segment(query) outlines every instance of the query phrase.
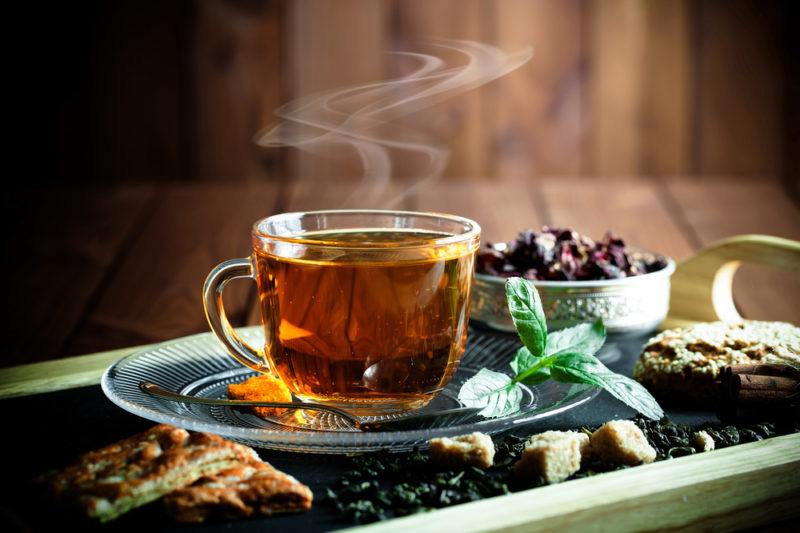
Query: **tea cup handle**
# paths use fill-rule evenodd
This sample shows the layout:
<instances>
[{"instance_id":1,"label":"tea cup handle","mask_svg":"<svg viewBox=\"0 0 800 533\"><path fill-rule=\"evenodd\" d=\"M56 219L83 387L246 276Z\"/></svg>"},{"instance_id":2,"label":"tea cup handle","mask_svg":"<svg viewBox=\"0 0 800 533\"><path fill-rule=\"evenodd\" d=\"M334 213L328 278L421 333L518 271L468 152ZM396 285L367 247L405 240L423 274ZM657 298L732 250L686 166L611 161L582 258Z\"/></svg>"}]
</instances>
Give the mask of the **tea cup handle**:
<instances>
[{"instance_id":1,"label":"tea cup handle","mask_svg":"<svg viewBox=\"0 0 800 533\"><path fill-rule=\"evenodd\" d=\"M239 278L246 278L255 279L251 257L224 261L211 270L205 281L203 289L203 300L206 317L212 331L227 350L239 363L261 373L270 373L270 369L261 353L239 337L227 318L224 308L222 294L225 287L229 281Z\"/></svg>"}]
</instances>

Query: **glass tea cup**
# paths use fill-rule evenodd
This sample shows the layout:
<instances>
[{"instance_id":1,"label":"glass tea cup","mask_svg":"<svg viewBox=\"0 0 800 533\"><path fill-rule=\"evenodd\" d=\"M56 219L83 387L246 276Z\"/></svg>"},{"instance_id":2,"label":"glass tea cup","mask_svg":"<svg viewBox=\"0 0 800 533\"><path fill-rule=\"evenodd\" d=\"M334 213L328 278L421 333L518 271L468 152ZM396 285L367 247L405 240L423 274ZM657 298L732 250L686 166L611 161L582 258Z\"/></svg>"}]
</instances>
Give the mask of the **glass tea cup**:
<instances>
[{"instance_id":1,"label":"glass tea cup","mask_svg":"<svg viewBox=\"0 0 800 533\"><path fill-rule=\"evenodd\" d=\"M258 372L277 375L297 398L343 408L363 416L385 414L422 407L443 389L456 370L466 347L470 294L481 227L470 219L444 214L374 210L335 210L279 214L256 222L252 230L253 254L247 258L224 261L210 272L204 286L205 313L213 331L236 361ZM264 347L252 347L240 338L227 320L221 300L225 285L234 278L256 279L265 338Z\"/></svg>"}]
</instances>

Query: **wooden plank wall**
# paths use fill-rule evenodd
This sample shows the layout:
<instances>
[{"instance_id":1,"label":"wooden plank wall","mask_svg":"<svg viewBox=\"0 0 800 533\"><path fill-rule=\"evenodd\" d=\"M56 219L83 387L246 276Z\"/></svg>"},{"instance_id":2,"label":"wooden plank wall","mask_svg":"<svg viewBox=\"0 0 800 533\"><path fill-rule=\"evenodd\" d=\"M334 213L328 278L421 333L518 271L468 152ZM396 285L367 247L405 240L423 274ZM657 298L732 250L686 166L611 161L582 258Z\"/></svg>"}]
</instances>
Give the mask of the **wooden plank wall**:
<instances>
[{"instance_id":1,"label":"wooden plank wall","mask_svg":"<svg viewBox=\"0 0 800 533\"><path fill-rule=\"evenodd\" d=\"M46 115L55 148L49 179L78 181L189 180L221 181L348 178L361 175L358 159L341 149L336 159L300 154L293 150L257 148L252 135L272 122L272 111L285 101L322 90L393 77L404 71L402 60L385 52L414 49L429 38L471 39L513 50L531 44L536 52L529 64L497 81L409 118L409 125L422 127L442 138L452 151L446 178L474 178L564 176L778 175L798 168L791 117L800 106L788 87L797 77L788 4L772 0L320 0L234 2L211 0L160 3L153 0L139 3L91 3L57 12L67 23L51 25L41 44L60 53L42 68L40 83L59 112ZM394 164L398 176L414 172L402 155Z\"/></svg>"},{"instance_id":2,"label":"wooden plank wall","mask_svg":"<svg viewBox=\"0 0 800 533\"><path fill-rule=\"evenodd\" d=\"M427 37L474 39L512 50L529 44L536 50L533 60L518 71L415 118L420 127L433 123L452 149L447 178L533 177L546 175L623 176L665 176L690 174L777 175L782 171L782 114L786 104L781 6L774 2L702 0L438 0L430 1L404 0L360 1L305 0L293 3L289 10L282 68L291 79L285 86L284 100L332 87L387 78L397 70L396 58L382 52L388 49L412 49ZM290 173L303 178L334 174L338 177L358 176L361 169L353 162L335 167L301 155Z\"/></svg>"}]
</instances>

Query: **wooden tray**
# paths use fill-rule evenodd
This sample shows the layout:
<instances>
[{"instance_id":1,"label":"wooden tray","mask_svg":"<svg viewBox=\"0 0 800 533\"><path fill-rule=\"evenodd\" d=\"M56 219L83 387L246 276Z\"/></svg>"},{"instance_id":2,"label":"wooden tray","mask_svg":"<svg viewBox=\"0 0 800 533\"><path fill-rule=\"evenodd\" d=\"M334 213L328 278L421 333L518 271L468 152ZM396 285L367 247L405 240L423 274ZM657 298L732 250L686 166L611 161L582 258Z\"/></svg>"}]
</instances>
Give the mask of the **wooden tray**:
<instances>
[{"instance_id":1,"label":"wooden tray","mask_svg":"<svg viewBox=\"0 0 800 533\"><path fill-rule=\"evenodd\" d=\"M493 531L509 529L629 530L679 528L738 529L800 516L800 434L780 437L562 483L357 528L361 531L399 531L440 530ZM732 275L741 260L749 260L800 271L800 246L796 242L762 236L742 236L719 243L680 264L674 277L673 298L670 325L718 318L737 319L730 292ZM102 373L112 362L145 347L141 346L0 370L0 400L98 384Z\"/></svg>"}]
</instances>

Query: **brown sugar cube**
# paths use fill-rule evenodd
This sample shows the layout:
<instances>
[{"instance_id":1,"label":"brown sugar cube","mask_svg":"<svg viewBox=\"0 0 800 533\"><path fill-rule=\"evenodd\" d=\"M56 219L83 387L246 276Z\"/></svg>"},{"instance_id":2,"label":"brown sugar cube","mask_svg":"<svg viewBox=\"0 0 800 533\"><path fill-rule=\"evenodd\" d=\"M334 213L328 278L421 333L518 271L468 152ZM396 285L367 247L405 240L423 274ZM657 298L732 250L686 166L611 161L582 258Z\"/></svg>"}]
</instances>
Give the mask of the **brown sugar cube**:
<instances>
[{"instance_id":1,"label":"brown sugar cube","mask_svg":"<svg viewBox=\"0 0 800 533\"><path fill-rule=\"evenodd\" d=\"M471 465L486 469L492 466L495 453L494 443L488 435L478 432L451 438L434 438L429 441L431 456L434 461L442 465L457 466Z\"/></svg>"},{"instance_id":2,"label":"brown sugar cube","mask_svg":"<svg viewBox=\"0 0 800 533\"><path fill-rule=\"evenodd\" d=\"M587 435L571 431L548 431L531 437L528 441L519 461L514 466L514 471L517 477L524 479L539 475L548 483L555 483L563 481L580 469L583 453L589 456L589 439Z\"/></svg>"},{"instance_id":3,"label":"brown sugar cube","mask_svg":"<svg viewBox=\"0 0 800 533\"><path fill-rule=\"evenodd\" d=\"M644 434L636 424L627 420L613 420L606 423L594 432L590 438L592 454L601 459L604 463L613 465L622 464L631 466L655 461L657 451L651 447Z\"/></svg>"},{"instance_id":4,"label":"brown sugar cube","mask_svg":"<svg viewBox=\"0 0 800 533\"><path fill-rule=\"evenodd\" d=\"M575 433L575 437L578 441L581 457L581 465L587 464L591 458L591 447L590 438L588 434L581 432L569 432L571 433Z\"/></svg>"}]
</instances>

